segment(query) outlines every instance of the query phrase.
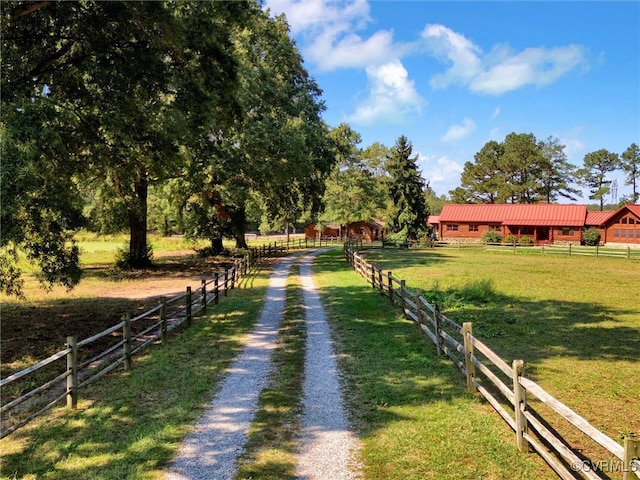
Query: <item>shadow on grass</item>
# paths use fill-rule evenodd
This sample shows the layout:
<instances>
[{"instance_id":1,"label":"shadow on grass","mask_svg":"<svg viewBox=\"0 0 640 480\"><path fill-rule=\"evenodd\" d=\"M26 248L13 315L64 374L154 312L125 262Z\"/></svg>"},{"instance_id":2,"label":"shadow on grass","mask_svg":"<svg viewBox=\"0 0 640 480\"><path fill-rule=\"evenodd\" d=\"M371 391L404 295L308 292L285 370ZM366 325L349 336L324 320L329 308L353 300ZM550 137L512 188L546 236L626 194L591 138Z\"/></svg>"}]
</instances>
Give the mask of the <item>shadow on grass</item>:
<instances>
[{"instance_id":1,"label":"shadow on grass","mask_svg":"<svg viewBox=\"0 0 640 480\"><path fill-rule=\"evenodd\" d=\"M473 322L474 334L491 346L503 357L523 359L529 363L560 355L577 359L640 362L640 330L618 319L622 316L640 315L638 304L620 305L613 308L591 301L529 300L496 292L490 282L486 284L481 280L443 291L427 291L422 294L431 303L438 303L442 312L457 323ZM368 256L375 265L385 269L392 265L398 268L410 266L427 266L447 260L446 255L439 251L436 255L429 251L397 251L392 257L373 249Z\"/></svg>"},{"instance_id":2,"label":"shadow on grass","mask_svg":"<svg viewBox=\"0 0 640 480\"><path fill-rule=\"evenodd\" d=\"M84 267L83 272L84 278L95 278L110 281L114 281L165 278L189 278L200 275L204 277L211 278L215 272L221 273L227 268L231 268L234 264L234 258L230 256L203 257L197 254L165 255L153 260L153 264L150 268L134 270L124 270L116 268L113 263L105 264L95 264Z\"/></svg>"}]
</instances>

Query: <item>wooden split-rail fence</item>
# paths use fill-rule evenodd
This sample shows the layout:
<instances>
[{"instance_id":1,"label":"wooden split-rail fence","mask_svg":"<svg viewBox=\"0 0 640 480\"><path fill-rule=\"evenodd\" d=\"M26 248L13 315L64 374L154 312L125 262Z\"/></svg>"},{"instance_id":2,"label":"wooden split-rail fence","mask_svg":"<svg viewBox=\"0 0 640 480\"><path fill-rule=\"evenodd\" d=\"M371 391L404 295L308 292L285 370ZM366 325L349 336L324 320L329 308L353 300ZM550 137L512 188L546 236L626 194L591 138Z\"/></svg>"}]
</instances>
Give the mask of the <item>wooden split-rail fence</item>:
<instances>
[{"instance_id":1,"label":"wooden split-rail fence","mask_svg":"<svg viewBox=\"0 0 640 480\"><path fill-rule=\"evenodd\" d=\"M403 310L405 316L417 324L421 332L435 344L438 354L448 356L461 371L466 378L467 387L470 392L479 392L492 406L515 432L515 441L520 451L534 450L547 462L562 479L585 478L591 480L602 480L612 473L621 472L623 480L640 479L640 437L626 436L622 445L594 427L585 419L552 396L524 374L524 360L515 360L509 365L473 334L472 322L466 322L460 325L442 314L436 305L429 304L422 296L422 291L409 289L404 280L398 278L390 271L385 272L368 261L360 254L352 243L346 242L344 249L345 258L356 272L363 276L371 286ZM562 421L567 422L598 444L609 458L601 460L587 458L569 445L552 426L555 419L545 418L532 407L530 400L532 396L558 415Z\"/></svg>"},{"instance_id":2,"label":"wooden split-rail fence","mask_svg":"<svg viewBox=\"0 0 640 480\"><path fill-rule=\"evenodd\" d=\"M281 254L292 248L305 248L305 242L274 242L250 249L244 257L235 260L232 266L201 280L201 285L194 290L187 285L185 292L170 299L165 299L157 306L134 317L127 313L120 322L93 336L78 341L77 337L68 335L65 348L38 363L0 380L2 392L2 403L0 407L1 439L10 434L66 399L67 407L75 409L82 389L122 365L126 371L132 368L133 357L151 344L159 341L166 345L169 332L182 325L190 326L194 316L206 312L209 305L218 303L221 297L225 297L250 270L263 258Z\"/></svg>"}]
</instances>

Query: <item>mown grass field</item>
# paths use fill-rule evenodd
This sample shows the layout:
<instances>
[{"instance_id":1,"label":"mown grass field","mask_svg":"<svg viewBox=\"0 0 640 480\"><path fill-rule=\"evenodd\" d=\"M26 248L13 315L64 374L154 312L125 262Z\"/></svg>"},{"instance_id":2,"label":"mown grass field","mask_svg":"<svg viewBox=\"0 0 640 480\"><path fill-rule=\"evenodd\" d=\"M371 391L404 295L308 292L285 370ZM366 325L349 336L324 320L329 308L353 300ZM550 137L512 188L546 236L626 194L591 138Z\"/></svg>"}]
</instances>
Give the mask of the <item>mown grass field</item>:
<instances>
[{"instance_id":1,"label":"mown grass field","mask_svg":"<svg viewBox=\"0 0 640 480\"><path fill-rule=\"evenodd\" d=\"M518 255L477 251L458 251L454 249L427 249L410 251L370 250L364 254L372 262L406 281L409 287L424 289L424 294L432 303L438 302L445 314L458 323L473 321L473 332L505 360L522 359L526 362L526 374L558 399L583 416L594 426L615 439L633 432L640 433L640 262L608 258ZM581 435L570 436L573 444L581 449L583 440Z\"/></svg>"}]
</instances>

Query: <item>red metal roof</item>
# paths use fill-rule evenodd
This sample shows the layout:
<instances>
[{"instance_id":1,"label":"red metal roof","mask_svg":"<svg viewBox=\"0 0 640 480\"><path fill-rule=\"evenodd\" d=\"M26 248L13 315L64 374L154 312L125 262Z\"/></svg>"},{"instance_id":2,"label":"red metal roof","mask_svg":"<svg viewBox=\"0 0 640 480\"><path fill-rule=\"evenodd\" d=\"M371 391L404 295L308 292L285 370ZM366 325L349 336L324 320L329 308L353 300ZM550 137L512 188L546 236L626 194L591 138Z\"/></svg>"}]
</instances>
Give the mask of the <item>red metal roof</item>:
<instances>
[{"instance_id":1,"label":"red metal roof","mask_svg":"<svg viewBox=\"0 0 640 480\"><path fill-rule=\"evenodd\" d=\"M589 226L602 226L617 212L611 211L588 211L586 219L585 224Z\"/></svg>"},{"instance_id":2,"label":"red metal roof","mask_svg":"<svg viewBox=\"0 0 640 480\"><path fill-rule=\"evenodd\" d=\"M559 204L448 204L443 207L440 217L440 222L458 222L529 226L573 226L580 227L584 226L587 213L587 205Z\"/></svg>"},{"instance_id":3,"label":"red metal roof","mask_svg":"<svg viewBox=\"0 0 640 480\"><path fill-rule=\"evenodd\" d=\"M625 207L627 208L633 213L637 216L640 217L640 204L626 204Z\"/></svg>"}]
</instances>

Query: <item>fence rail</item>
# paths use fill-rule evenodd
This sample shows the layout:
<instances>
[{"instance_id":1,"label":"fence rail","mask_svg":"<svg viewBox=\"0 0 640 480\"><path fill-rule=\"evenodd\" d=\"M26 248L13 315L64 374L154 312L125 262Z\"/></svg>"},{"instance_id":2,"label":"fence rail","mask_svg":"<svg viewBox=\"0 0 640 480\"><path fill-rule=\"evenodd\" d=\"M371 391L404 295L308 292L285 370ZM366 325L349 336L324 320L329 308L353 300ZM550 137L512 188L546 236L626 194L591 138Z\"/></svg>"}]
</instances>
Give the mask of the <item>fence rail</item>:
<instances>
[{"instance_id":1,"label":"fence rail","mask_svg":"<svg viewBox=\"0 0 640 480\"><path fill-rule=\"evenodd\" d=\"M68 336L65 348L31 366L0 380L2 392L2 403L0 407L1 438L5 437L44 413L66 398L68 408L76 408L80 390L122 365L127 370L132 368L133 357L152 343L159 341L164 345L170 332L182 325L190 326L194 316L205 312L210 304L218 304L220 297L228 295L228 291L234 289L239 280L251 270L260 259L280 254L294 248L302 248L314 242L276 242L249 249L245 256L235 260L232 266L220 272L214 272L210 278L203 278L197 290L188 285L184 293L163 301L158 305L132 318L129 314L125 314L122 321L92 336L79 341L73 336Z\"/></svg>"},{"instance_id":2,"label":"fence rail","mask_svg":"<svg viewBox=\"0 0 640 480\"><path fill-rule=\"evenodd\" d=\"M460 325L440 313L438 306L429 304L422 296L422 291L408 288L404 280L397 278L391 271L385 272L368 261L355 249L353 244L346 242L344 249L345 258L356 272L384 296L402 309L405 315L419 326L420 331L436 345L438 355L447 355L458 367L466 379L468 391L478 391L493 407L514 431L518 448L523 451L533 450L540 454L562 479L586 478L591 480L609 478L607 474L615 471L622 472L623 480L640 479L640 439L636 437L626 437L622 445L595 428L585 419L552 396L525 375L524 360L515 360L509 365L473 334L472 322L466 322ZM556 422L556 417L545 417L533 408L531 398L537 399L565 422L565 426L571 425L614 457L616 461L597 461L589 459L573 449L550 425Z\"/></svg>"},{"instance_id":3,"label":"fence rail","mask_svg":"<svg viewBox=\"0 0 640 480\"><path fill-rule=\"evenodd\" d=\"M623 258L631 260L640 260L640 248L624 247L599 246L567 245L554 244L548 245L543 244L537 245L511 244L484 242L471 242L459 241L457 242L434 242L430 245L435 248L451 248L461 250L483 250L495 252L512 253L525 253L545 255L553 255L606 257Z\"/></svg>"}]
</instances>

